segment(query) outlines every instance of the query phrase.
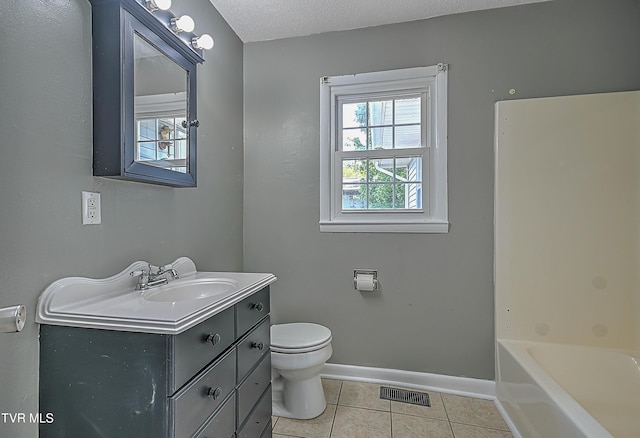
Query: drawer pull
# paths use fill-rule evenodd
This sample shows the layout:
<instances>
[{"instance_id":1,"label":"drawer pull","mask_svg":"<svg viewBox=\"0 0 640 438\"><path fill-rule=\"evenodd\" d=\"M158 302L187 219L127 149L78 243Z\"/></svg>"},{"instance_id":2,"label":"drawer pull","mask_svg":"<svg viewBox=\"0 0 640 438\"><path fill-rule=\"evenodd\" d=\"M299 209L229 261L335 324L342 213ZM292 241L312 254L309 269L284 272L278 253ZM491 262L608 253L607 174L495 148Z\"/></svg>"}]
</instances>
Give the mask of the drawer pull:
<instances>
[{"instance_id":1,"label":"drawer pull","mask_svg":"<svg viewBox=\"0 0 640 438\"><path fill-rule=\"evenodd\" d=\"M220 342L221 338L220 334L216 333L217 334L213 334L209 333L205 338L205 342L209 342L213 345L215 345Z\"/></svg>"},{"instance_id":2,"label":"drawer pull","mask_svg":"<svg viewBox=\"0 0 640 438\"><path fill-rule=\"evenodd\" d=\"M264 346L265 345L261 342L253 342L251 345L251 347L252 349L263 350Z\"/></svg>"},{"instance_id":3,"label":"drawer pull","mask_svg":"<svg viewBox=\"0 0 640 438\"><path fill-rule=\"evenodd\" d=\"M222 391L221 387L214 388L210 387L208 390L207 395L207 397L211 398L214 400L218 399L220 396Z\"/></svg>"},{"instance_id":4,"label":"drawer pull","mask_svg":"<svg viewBox=\"0 0 640 438\"><path fill-rule=\"evenodd\" d=\"M250 306L251 309L253 310L257 310L258 312L262 312L264 309L264 305L261 303L256 303L258 304L252 303Z\"/></svg>"}]
</instances>

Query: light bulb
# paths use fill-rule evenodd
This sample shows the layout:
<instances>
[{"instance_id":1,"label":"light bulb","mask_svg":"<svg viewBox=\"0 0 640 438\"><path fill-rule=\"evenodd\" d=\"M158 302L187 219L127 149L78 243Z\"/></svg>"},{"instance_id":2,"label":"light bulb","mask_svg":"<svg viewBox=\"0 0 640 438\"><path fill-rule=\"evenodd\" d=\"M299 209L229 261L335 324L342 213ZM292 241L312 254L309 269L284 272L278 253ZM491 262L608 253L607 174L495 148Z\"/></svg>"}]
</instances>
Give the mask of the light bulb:
<instances>
[{"instance_id":1,"label":"light bulb","mask_svg":"<svg viewBox=\"0 0 640 438\"><path fill-rule=\"evenodd\" d=\"M146 0L146 5L148 10L152 11L159 10L157 9L164 10L168 10L171 6L171 0Z\"/></svg>"},{"instance_id":2,"label":"light bulb","mask_svg":"<svg viewBox=\"0 0 640 438\"><path fill-rule=\"evenodd\" d=\"M194 20L188 15L184 15L178 18L171 18L171 26L174 32L191 32L194 30L195 26Z\"/></svg>"},{"instance_id":3,"label":"light bulb","mask_svg":"<svg viewBox=\"0 0 640 438\"><path fill-rule=\"evenodd\" d=\"M214 42L213 38L209 35L208 34L204 34L199 37L194 37L192 40L192 44L194 48L199 49L209 50L214 47Z\"/></svg>"}]
</instances>

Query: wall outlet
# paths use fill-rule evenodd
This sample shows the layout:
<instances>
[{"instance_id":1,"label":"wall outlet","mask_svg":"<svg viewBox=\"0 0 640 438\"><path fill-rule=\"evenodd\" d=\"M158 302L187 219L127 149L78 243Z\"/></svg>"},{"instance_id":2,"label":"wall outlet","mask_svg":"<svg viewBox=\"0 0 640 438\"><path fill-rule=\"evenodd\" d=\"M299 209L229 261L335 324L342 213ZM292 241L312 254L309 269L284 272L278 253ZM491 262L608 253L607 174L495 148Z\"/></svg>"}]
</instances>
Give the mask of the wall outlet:
<instances>
[{"instance_id":1,"label":"wall outlet","mask_svg":"<svg viewBox=\"0 0 640 438\"><path fill-rule=\"evenodd\" d=\"M100 193L82 191L82 225L97 224L101 224L101 210Z\"/></svg>"}]
</instances>

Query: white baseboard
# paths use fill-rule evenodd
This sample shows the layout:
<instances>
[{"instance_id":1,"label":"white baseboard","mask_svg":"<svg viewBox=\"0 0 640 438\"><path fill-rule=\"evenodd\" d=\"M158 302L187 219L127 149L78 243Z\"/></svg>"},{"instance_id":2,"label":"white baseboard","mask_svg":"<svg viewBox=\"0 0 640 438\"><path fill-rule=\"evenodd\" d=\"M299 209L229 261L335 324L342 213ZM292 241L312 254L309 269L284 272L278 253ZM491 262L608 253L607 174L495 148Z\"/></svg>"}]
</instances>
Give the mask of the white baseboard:
<instances>
[{"instance_id":1,"label":"white baseboard","mask_svg":"<svg viewBox=\"0 0 640 438\"><path fill-rule=\"evenodd\" d=\"M495 381L417 372L349 365L326 363L321 373L321 377L333 379L377 383L391 385L420 390L430 390L443 393L495 400Z\"/></svg>"}]
</instances>

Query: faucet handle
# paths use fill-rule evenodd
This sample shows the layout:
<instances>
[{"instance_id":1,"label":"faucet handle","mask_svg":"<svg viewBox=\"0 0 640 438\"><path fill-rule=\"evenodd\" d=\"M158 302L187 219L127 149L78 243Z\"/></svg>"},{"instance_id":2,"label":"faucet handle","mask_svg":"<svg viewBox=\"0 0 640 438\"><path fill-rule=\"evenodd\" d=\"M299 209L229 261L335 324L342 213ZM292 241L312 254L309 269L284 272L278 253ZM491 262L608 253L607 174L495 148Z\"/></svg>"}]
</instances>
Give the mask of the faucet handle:
<instances>
[{"instance_id":1,"label":"faucet handle","mask_svg":"<svg viewBox=\"0 0 640 438\"><path fill-rule=\"evenodd\" d=\"M131 272L130 271L130 276L134 277L138 277L138 280L135 289L138 290L143 290L147 288L147 286L149 279L149 272L144 270L135 270Z\"/></svg>"},{"instance_id":2,"label":"faucet handle","mask_svg":"<svg viewBox=\"0 0 640 438\"><path fill-rule=\"evenodd\" d=\"M179 274L178 273L174 268L172 264L167 264L158 268L158 275L165 273L169 273L173 279L175 279L179 278Z\"/></svg>"}]
</instances>

